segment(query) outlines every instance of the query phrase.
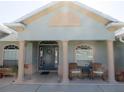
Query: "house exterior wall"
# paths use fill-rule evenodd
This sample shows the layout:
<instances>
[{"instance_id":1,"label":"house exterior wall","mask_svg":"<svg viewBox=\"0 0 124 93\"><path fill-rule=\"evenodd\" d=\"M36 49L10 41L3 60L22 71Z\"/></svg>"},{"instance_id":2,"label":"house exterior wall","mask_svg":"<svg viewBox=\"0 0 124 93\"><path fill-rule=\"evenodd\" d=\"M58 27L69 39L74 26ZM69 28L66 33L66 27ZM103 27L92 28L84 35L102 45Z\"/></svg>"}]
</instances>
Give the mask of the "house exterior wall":
<instances>
[{"instance_id":1,"label":"house exterior wall","mask_svg":"<svg viewBox=\"0 0 124 93\"><path fill-rule=\"evenodd\" d=\"M93 47L94 59L93 61L96 62L103 64L103 65L105 68L106 70L107 68L107 61L108 63L107 58L107 50L106 41L69 41L68 44L68 63L75 62L75 53L74 51L76 47L77 46L83 44L81 45L85 44L83 45L88 45ZM38 42L32 42L33 46L32 48L33 51L32 56L33 54L32 59L32 73L34 73L38 71L37 69L38 55L39 55L38 52ZM59 58L58 73L60 75L62 75L62 66L63 58L62 47L61 42L58 42L59 46Z\"/></svg>"},{"instance_id":2,"label":"house exterior wall","mask_svg":"<svg viewBox=\"0 0 124 93\"><path fill-rule=\"evenodd\" d=\"M92 47L93 48L93 52L94 60L92 61L103 64L105 68L106 67L107 69L107 48L106 41L70 41L68 45L69 45L68 54L68 61L69 63L74 62L75 62L75 52L76 46L81 45L88 45Z\"/></svg>"},{"instance_id":3,"label":"house exterior wall","mask_svg":"<svg viewBox=\"0 0 124 93\"><path fill-rule=\"evenodd\" d=\"M124 71L124 43L123 43L119 41L115 41L114 44L114 48L115 54L114 52L115 56L114 54L115 58L114 56L115 60L115 70L118 71Z\"/></svg>"},{"instance_id":4,"label":"house exterior wall","mask_svg":"<svg viewBox=\"0 0 124 93\"><path fill-rule=\"evenodd\" d=\"M82 45L80 44L88 45L92 46L94 51L94 61L100 63L104 64L106 67L107 69L107 52L106 41L69 41L68 44L68 60L69 64L71 62L75 62L75 53L74 51L77 45ZM38 42L34 42L36 41L32 42L27 42L26 45L26 59L25 64L30 64L30 69L31 73L33 73L37 72L37 68L38 56ZM119 70L124 70L124 56L123 58L124 52L124 44L118 41L115 41L114 44L115 64L115 69L121 71ZM0 65L3 65L3 60L4 52L3 54L4 50L4 46L8 45L13 44L18 46L18 42L14 42L4 41L6 42L2 41L4 42L0 42ZM59 71L58 71L60 75L62 72L62 65L63 59L62 54L63 56L62 51L62 47L61 42L57 43L59 44Z\"/></svg>"},{"instance_id":5,"label":"house exterior wall","mask_svg":"<svg viewBox=\"0 0 124 93\"><path fill-rule=\"evenodd\" d=\"M67 7L63 7L55 11L48 14L49 15L42 16L37 20L36 20L32 23L25 26L25 31L21 32L19 32L18 39L21 40L114 40L114 34L113 32L109 32L104 25L91 18L87 16L82 13L78 12L80 11L73 10ZM51 19L56 15L64 12L71 12L77 15L80 19L80 25L74 26L61 26L63 25L58 26L54 26L50 25ZM60 17L60 21L62 20Z\"/></svg>"},{"instance_id":6,"label":"house exterior wall","mask_svg":"<svg viewBox=\"0 0 124 93\"><path fill-rule=\"evenodd\" d=\"M32 73L34 73L38 71L37 67L39 54L38 51L38 42L32 42L33 44L33 54L32 61L33 59L32 64Z\"/></svg>"},{"instance_id":7,"label":"house exterior wall","mask_svg":"<svg viewBox=\"0 0 124 93\"><path fill-rule=\"evenodd\" d=\"M24 66L25 64L24 69L25 75L31 75L32 73L32 65L33 51L33 46L32 42L26 42L26 44L25 48L26 46L25 50L26 48L25 53L25 61Z\"/></svg>"},{"instance_id":8,"label":"house exterior wall","mask_svg":"<svg viewBox=\"0 0 124 93\"><path fill-rule=\"evenodd\" d=\"M26 45L26 56L25 60L26 58L25 64L32 64L32 56L33 50L32 52L33 46L32 42L27 42Z\"/></svg>"},{"instance_id":9,"label":"house exterior wall","mask_svg":"<svg viewBox=\"0 0 124 93\"><path fill-rule=\"evenodd\" d=\"M76 62L75 59L75 51L74 53L76 46L81 45L88 45L92 47L93 48L94 58L94 62L101 63L105 68L106 71L108 69L107 50L107 45L106 41L83 41L79 40L77 41L68 41L68 63L75 62ZM26 56L25 60L25 64L28 64L28 68L25 68L25 75L31 75L39 70L37 70L38 54L39 56L38 51L38 41L29 41L27 42L26 43L26 48L25 55L26 53L25 58ZM115 41L114 44L114 52L115 56L114 54L115 62L115 71L123 71L124 69L124 56L123 58L124 52L124 44L118 41ZM63 60L62 44L61 41L58 41L59 49L59 61L58 70L58 74L61 79L62 76ZM18 42L11 42L5 41L7 42L0 42L0 65L3 65L3 57L4 53L3 52L4 46L9 45L17 45L18 47Z\"/></svg>"}]
</instances>

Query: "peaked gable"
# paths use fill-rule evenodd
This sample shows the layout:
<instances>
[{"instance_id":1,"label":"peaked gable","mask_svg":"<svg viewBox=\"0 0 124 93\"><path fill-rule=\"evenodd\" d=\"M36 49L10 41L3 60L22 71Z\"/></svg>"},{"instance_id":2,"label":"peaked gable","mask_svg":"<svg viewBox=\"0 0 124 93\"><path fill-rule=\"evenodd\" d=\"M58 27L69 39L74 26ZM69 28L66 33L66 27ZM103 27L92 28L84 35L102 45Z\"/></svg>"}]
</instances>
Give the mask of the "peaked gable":
<instances>
[{"instance_id":1,"label":"peaked gable","mask_svg":"<svg viewBox=\"0 0 124 93\"><path fill-rule=\"evenodd\" d=\"M41 8L23 17L16 21L15 22L13 26L11 23L10 27L11 27L14 29L19 30L18 33L19 33L18 38L18 39L23 40L113 40L114 38L114 33L107 30L112 28L111 27L112 26L108 26L108 28L107 27L107 25L113 22L117 22L120 23L117 20L105 15L100 12L99 12L80 3L68 1L61 2L59 1L60 2L55 2L51 4L49 4L43 8ZM114 27L114 30L112 29L112 31L115 31L116 30ZM118 29L117 26L116 28Z\"/></svg>"},{"instance_id":2,"label":"peaked gable","mask_svg":"<svg viewBox=\"0 0 124 93\"><path fill-rule=\"evenodd\" d=\"M107 24L113 21L117 22L117 20L109 17L97 11L82 4L76 2L68 1L58 1L60 2L55 2L51 4L49 4L45 7L37 10L33 12L32 13L25 16L16 21L17 22L21 22L25 24L30 24L41 17L42 16L44 16L48 14L57 10L57 9L67 6L65 7L69 7L86 15L87 16L88 16L101 23L106 25Z\"/></svg>"},{"instance_id":3,"label":"peaked gable","mask_svg":"<svg viewBox=\"0 0 124 93\"><path fill-rule=\"evenodd\" d=\"M101 23L84 14L79 11L73 9L69 7L63 6L65 7L60 8L53 12L46 14L48 15L42 16L33 22L25 26L25 30L27 31L19 32L19 40L113 40L114 38L114 33L112 32L107 31L106 27ZM76 23L71 23L74 22Z\"/></svg>"}]
</instances>

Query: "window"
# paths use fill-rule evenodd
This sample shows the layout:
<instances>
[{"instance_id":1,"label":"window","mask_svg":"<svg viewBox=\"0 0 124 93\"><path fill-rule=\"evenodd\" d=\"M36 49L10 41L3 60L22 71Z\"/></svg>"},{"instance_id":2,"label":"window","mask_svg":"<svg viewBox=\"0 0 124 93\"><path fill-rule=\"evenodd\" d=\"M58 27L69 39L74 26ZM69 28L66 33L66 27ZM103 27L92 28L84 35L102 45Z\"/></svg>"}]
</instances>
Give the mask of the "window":
<instances>
[{"instance_id":1,"label":"window","mask_svg":"<svg viewBox=\"0 0 124 93\"><path fill-rule=\"evenodd\" d=\"M19 50L18 46L12 45L7 45L9 46L5 46L4 49L4 60L18 60L18 48Z\"/></svg>"},{"instance_id":2,"label":"window","mask_svg":"<svg viewBox=\"0 0 124 93\"><path fill-rule=\"evenodd\" d=\"M81 46L77 46L75 51L76 61L78 64L82 64L83 65L87 64L91 61L93 60L93 50L90 46L86 45L79 45Z\"/></svg>"}]
</instances>

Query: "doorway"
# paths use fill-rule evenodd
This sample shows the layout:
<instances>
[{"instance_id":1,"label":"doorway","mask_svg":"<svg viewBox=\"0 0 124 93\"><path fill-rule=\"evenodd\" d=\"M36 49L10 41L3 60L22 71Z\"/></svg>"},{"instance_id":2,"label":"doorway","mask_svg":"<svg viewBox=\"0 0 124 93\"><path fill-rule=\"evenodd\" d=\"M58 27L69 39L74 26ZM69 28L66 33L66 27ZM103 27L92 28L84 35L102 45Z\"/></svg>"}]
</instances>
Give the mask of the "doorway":
<instances>
[{"instance_id":1,"label":"doorway","mask_svg":"<svg viewBox=\"0 0 124 93\"><path fill-rule=\"evenodd\" d=\"M58 70L59 56L59 50L58 43L55 41L43 41L39 43L39 56L38 67L38 71L42 73L57 72Z\"/></svg>"}]
</instances>

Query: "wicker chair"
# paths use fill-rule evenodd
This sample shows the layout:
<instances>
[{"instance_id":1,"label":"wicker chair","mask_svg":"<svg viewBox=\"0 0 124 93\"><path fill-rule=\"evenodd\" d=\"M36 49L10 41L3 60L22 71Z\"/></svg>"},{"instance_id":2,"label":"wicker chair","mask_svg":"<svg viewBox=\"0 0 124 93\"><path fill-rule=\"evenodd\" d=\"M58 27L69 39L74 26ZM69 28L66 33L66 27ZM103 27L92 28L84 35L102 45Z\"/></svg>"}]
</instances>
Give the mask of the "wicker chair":
<instances>
[{"instance_id":1,"label":"wicker chair","mask_svg":"<svg viewBox=\"0 0 124 93\"><path fill-rule=\"evenodd\" d=\"M12 71L14 70L11 68L0 68L0 77L2 74L2 78L4 76L16 76L18 74Z\"/></svg>"},{"instance_id":2,"label":"wicker chair","mask_svg":"<svg viewBox=\"0 0 124 93\"><path fill-rule=\"evenodd\" d=\"M92 68L93 68L92 72L92 76L93 78L100 77L102 79L103 79L104 71L104 70L101 63L92 63Z\"/></svg>"},{"instance_id":3,"label":"wicker chair","mask_svg":"<svg viewBox=\"0 0 124 93\"><path fill-rule=\"evenodd\" d=\"M70 81L73 77L81 77L81 69L79 69L77 63L69 63L69 77Z\"/></svg>"}]
</instances>

